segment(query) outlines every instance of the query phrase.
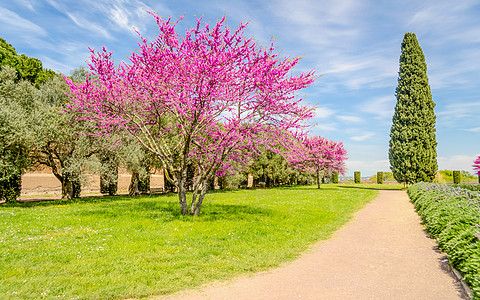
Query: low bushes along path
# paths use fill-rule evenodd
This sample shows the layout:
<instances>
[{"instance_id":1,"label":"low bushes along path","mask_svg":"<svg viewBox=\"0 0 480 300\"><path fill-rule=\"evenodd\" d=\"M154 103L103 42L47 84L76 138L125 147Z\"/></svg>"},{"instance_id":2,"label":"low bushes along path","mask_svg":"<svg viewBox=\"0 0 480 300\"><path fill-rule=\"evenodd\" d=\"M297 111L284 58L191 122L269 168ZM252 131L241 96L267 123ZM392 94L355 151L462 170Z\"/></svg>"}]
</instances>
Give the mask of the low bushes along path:
<instances>
[{"instance_id":1,"label":"low bushes along path","mask_svg":"<svg viewBox=\"0 0 480 300\"><path fill-rule=\"evenodd\" d=\"M250 277L241 277L225 283L215 283L200 290L184 291L169 297L160 299L321 299L467 299L460 285L451 274L442 261L446 256L437 250L436 242L428 237L405 191L386 191L382 190L377 198L356 214L354 220L342 228L329 240L320 242L298 260L274 270L257 274Z\"/></svg>"}]
</instances>

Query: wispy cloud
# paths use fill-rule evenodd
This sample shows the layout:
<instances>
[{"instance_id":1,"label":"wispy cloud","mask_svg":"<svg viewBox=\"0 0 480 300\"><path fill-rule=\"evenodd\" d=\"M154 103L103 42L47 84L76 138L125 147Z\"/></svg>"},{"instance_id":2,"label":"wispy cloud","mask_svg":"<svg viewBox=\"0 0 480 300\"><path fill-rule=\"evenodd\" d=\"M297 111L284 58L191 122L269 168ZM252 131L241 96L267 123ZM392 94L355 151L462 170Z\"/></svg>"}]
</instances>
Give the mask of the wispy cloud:
<instances>
[{"instance_id":1,"label":"wispy cloud","mask_svg":"<svg viewBox=\"0 0 480 300\"><path fill-rule=\"evenodd\" d=\"M480 102L472 102L468 103L459 103L449 104L444 107L444 109L438 112L437 113L438 116L445 116L449 118L453 118L458 119L465 118L469 116L476 115L479 110L480 112Z\"/></svg>"},{"instance_id":2,"label":"wispy cloud","mask_svg":"<svg viewBox=\"0 0 480 300\"><path fill-rule=\"evenodd\" d=\"M476 128L472 128L464 129L464 131L465 131L477 133L478 131L480 134L480 127L474 127Z\"/></svg>"},{"instance_id":3,"label":"wispy cloud","mask_svg":"<svg viewBox=\"0 0 480 300\"><path fill-rule=\"evenodd\" d=\"M32 1L26 0L17 0L20 4L32 11L35 11L35 9L33 5Z\"/></svg>"},{"instance_id":4,"label":"wispy cloud","mask_svg":"<svg viewBox=\"0 0 480 300\"><path fill-rule=\"evenodd\" d=\"M366 132L368 133L363 133L365 134L350 137L351 140L361 142L369 139L375 135L375 133L371 132Z\"/></svg>"},{"instance_id":5,"label":"wispy cloud","mask_svg":"<svg viewBox=\"0 0 480 300\"><path fill-rule=\"evenodd\" d=\"M12 32L17 32L23 35L31 35L48 36L47 32L43 28L36 24L20 16L16 13L0 6L0 22L2 30L8 30Z\"/></svg>"},{"instance_id":6,"label":"wispy cloud","mask_svg":"<svg viewBox=\"0 0 480 300\"><path fill-rule=\"evenodd\" d=\"M113 37L109 32L109 31L99 24L85 18L81 15L68 12L66 12L66 14L77 26L85 29L95 35L99 35L104 37L108 39L113 39Z\"/></svg>"},{"instance_id":7,"label":"wispy cloud","mask_svg":"<svg viewBox=\"0 0 480 300\"><path fill-rule=\"evenodd\" d=\"M334 123L318 123L314 125L313 130L314 133L319 133L320 135L324 135L324 133L329 132L337 131L338 129L338 124Z\"/></svg>"},{"instance_id":8,"label":"wispy cloud","mask_svg":"<svg viewBox=\"0 0 480 300\"><path fill-rule=\"evenodd\" d=\"M393 95L391 96L385 96L372 99L363 103L360 108L363 112L375 115L378 117L383 119L390 118L393 116L396 98Z\"/></svg>"},{"instance_id":9,"label":"wispy cloud","mask_svg":"<svg viewBox=\"0 0 480 300\"><path fill-rule=\"evenodd\" d=\"M353 123L360 123L364 121L363 118L361 118L357 116L344 115L340 115L336 118L344 122Z\"/></svg>"},{"instance_id":10,"label":"wispy cloud","mask_svg":"<svg viewBox=\"0 0 480 300\"><path fill-rule=\"evenodd\" d=\"M121 30L129 34L136 35L136 34L133 28L143 34L148 33L147 24L150 24L153 19L147 12L148 11L156 13L163 18L173 17L174 19L173 13L170 9L159 2L155 3L155 7L152 7L144 2L135 0L129 1L122 1L116 0L103 3L101 9L107 11L109 19L114 27L111 29L116 30Z\"/></svg>"}]
</instances>

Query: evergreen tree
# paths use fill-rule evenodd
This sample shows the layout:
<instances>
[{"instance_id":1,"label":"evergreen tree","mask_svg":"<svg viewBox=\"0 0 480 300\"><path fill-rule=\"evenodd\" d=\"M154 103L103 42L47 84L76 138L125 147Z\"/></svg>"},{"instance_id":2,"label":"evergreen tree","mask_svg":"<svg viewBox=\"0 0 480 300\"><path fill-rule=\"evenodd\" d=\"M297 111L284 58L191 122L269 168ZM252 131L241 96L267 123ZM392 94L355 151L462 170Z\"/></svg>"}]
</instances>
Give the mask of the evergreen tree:
<instances>
[{"instance_id":1,"label":"evergreen tree","mask_svg":"<svg viewBox=\"0 0 480 300\"><path fill-rule=\"evenodd\" d=\"M389 158L392 172L397 182L410 183L425 181L430 182L434 179L437 169L437 162L435 126L436 118L434 111L435 104L432 99L427 73L427 67L423 52L414 33L406 33L403 40L399 71L398 84L396 91L397 102L393 119L393 124L391 128Z\"/></svg>"}]
</instances>

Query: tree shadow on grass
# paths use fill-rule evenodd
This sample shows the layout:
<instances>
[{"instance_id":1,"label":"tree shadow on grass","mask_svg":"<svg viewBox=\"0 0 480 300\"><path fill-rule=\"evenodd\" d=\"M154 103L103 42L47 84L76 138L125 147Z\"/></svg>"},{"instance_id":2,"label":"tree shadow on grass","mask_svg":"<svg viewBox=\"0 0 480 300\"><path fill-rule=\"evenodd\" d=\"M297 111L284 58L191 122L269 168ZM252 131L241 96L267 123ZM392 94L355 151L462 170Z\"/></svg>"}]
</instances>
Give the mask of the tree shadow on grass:
<instances>
[{"instance_id":1,"label":"tree shadow on grass","mask_svg":"<svg viewBox=\"0 0 480 300\"><path fill-rule=\"evenodd\" d=\"M29 208L45 207L66 206L77 204L94 204L83 210L78 210L72 211L72 215L79 216L101 216L107 218L113 218L133 216L144 218L151 218L160 220L166 222L178 220L190 222L210 222L220 220L239 220L246 219L251 220L253 216L258 216L259 219L274 214L273 210L245 205L233 204L222 204L205 202L202 206L202 210L198 216L182 215L180 211L177 194L173 193L153 195L144 195L136 197L131 197L127 195L105 196L94 196L78 198L71 200L53 200L29 202L17 202L1 204L0 207ZM218 190L209 192L213 194L234 193L237 191L222 191Z\"/></svg>"},{"instance_id":2,"label":"tree shadow on grass","mask_svg":"<svg viewBox=\"0 0 480 300\"><path fill-rule=\"evenodd\" d=\"M153 200L149 199L143 201L141 200L128 202L116 203L110 206L101 205L89 209L72 212L73 215L85 217L92 216L101 216L107 218L112 218L129 217L155 219L164 222L180 221L187 222L213 222L221 220L241 220L245 219L250 220L257 218L260 219L275 213L269 209L254 207L246 205L230 204L212 204L206 203L202 206L202 210L198 216L184 215L181 214L178 202L170 201L165 201L166 199Z\"/></svg>"}]
</instances>

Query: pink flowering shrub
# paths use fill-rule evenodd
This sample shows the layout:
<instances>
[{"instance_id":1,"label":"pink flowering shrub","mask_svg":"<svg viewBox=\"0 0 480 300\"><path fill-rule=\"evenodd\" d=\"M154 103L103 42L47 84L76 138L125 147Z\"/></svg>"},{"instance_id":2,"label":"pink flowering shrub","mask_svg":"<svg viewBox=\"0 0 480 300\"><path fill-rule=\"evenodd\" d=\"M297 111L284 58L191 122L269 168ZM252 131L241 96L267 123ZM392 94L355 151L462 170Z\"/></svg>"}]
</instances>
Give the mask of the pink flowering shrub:
<instances>
[{"instance_id":1,"label":"pink flowering shrub","mask_svg":"<svg viewBox=\"0 0 480 300\"><path fill-rule=\"evenodd\" d=\"M480 176L480 156L478 156L476 160L474 162L473 168L477 175Z\"/></svg>"},{"instance_id":2,"label":"pink flowering shrub","mask_svg":"<svg viewBox=\"0 0 480 300\"><path fill-rule=\"evenodd\" d=\"M294 167L298 169L310 171L315 173L317 177L317 183L319 189L320 187L320 177L321 173L326 174L333 174L333 172L337 172L341 174L345 174L345 162L347 153L341 142L330 141L325 138L318 136L314 136L312 137L305 137L301 138L291 146L289 151L287 151L287 161Z\"/></svg>"}]
</instances>

